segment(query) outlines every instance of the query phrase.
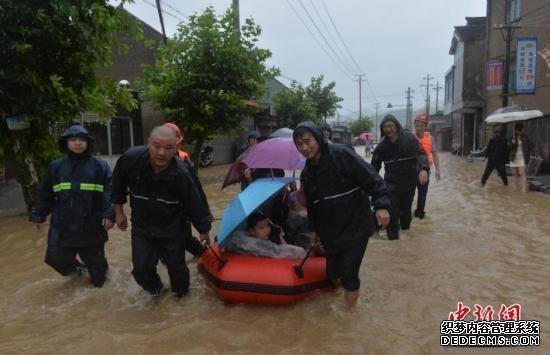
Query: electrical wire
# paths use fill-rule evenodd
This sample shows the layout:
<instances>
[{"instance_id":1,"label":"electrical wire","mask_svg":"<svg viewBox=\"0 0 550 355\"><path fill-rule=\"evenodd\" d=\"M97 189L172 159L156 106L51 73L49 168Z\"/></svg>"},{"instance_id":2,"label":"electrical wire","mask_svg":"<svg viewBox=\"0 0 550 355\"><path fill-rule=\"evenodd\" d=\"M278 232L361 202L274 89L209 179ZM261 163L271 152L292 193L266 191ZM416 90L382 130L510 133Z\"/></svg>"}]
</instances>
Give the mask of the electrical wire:
<instances>
[{"instance_id":1,"label":"electrical wire","mask_svg":"<svg viewBox=\"0 0 550 355\"><path fill-rule=\"evenodd\" d=\"M364 73L366 73L365 72L358 63L353 56L336 25L324 1L325 0L321 0L321 3L325 11L326 12L333 27L344 47L349 57L359 70L359 72ZM373 95L373 96L377 102L378 100L370 82L367 75L365 74L365 80L369 89Z\"/></svg>"},{"instance_id":2,"label":"electrical wire","mask_svg":"<svg viewBox=\"0 0 550 355\"><path fill-rule=\"evenodd\" d=\"M313 33L308 26L301 16L289 0L286 0L287 3L304 26L311 36L312 36L319 46L325 53L333 62L339 70L347 76L349 77L349 74L344 70L341 67L329 53L324 47L318 39Z\"/></svg>"},{"instance_id":3,"label":"electrical wire","mask_svg":"<svg viewBox=\"0 0 550 355\"><path fill-rule=\"evenodd\" d=\"M184 21L184 19L167 11L167 10L161 8L162 13L163 13L174 18L175 19L182 22ZM152 3L147 0L140 0L143 2L156 9L157 9L156 4Z\"/></svg>"},{"instance_id":4,"label":"electrical wire","mask_svg":"<svg viewBox=\"0 0 550 355\"><path fill-rule=\"evenodd\" d=\"M302 1L303 0L298 0L299 3L309 19L325 43L332 52L336 58L338 60L339 60L343 67L344 68L349 71L349 75L350 73L353 77L353 70L350 71L346 64L342 60L331 45L330 44L319 28L307 9L304 5Z\"/></svg>"}]
</instances>

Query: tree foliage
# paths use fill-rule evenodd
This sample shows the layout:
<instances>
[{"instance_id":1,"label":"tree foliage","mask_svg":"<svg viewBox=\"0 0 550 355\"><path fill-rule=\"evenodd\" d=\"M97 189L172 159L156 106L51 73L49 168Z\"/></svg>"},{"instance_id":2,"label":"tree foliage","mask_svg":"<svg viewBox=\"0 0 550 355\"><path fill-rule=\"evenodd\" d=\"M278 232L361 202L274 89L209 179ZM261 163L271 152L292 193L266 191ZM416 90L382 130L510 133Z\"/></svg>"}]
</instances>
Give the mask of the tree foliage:
<instances>
[{"instance_id":1,"label":"tree foliage","mask_svg":"<svg viewBox=\"0 0 550 355\"><path fill-rule=\"evenodd\" d=\"M36 162L38 175L42 174L49 160L58 153L51 130L54 124L68 122L84 111L93 111L104 117L112 117L118 104L130 109L135 103L130 92L117 86L113 80L95 77L96 70L101 66L109 66L115 32L129 32L135 36L139 33L138 27L129 20L127 13L112 6L108 1L94 0L71 1L67 0L34 0L30 1L2 0L0 4L0 118L0 163L10 161L18 168L20 183L30 191L24 191L27 204L32 204L33 194L31 190L36 187L36 174L33 170ZM18 115L30 121L30 128L16 132L8 130L4 117Z\"/></svg>"},{"instance_id":2,"label":"tree foliage","mask_svg":"<svg viewBox=\"0 0 550 355\"><path fill-rule=\"evenodd\" d=\"M183 132L187 142L195 142L194 161L204 141L219 133L229 133L241 126L244 119L252 113L254 108L246 104L247 100L258 100L264 92L266 80L279 72L274 68L268 69L265 63L271 55L271 51L257 47L258 38L261 34L261 29L251 19L247 19L239 32L234 26L234 14L231 8L220 16L216 16L212 7L208 7L203 13L190 16L187 22L180 23L174 38L160 45L158 58L155 67L145 67L145 78L143 82L145 97L153 102L154 106L179 125Z\"/></svg>"},{"instance_id":3,"label":"tree foliage","mask_svg":"<svg viewBox=\"0 0 550 355\"><path fill-rule=\"evenodd\" d=\"M364 116L351 122L349 126L350 131L354 136L358 136L360 133L365 132L370 132L373 127L373 123L371 118L367 116Z\"/></svg>"},{"instance_id":4,"label":"tree foliage","mask_svg":"<svg viewBox=\"0 0 550 355\"><path fill-rule=\"evenodd\" d=\"M339 107L339 102L343 100L334 93L335 82L330 82L324 87L322 83L324 78L323 74L316 77L312 77L309 85L305 87L301 84L295 81L291 82L291 91L281 91L274 97L275 107L278 115L284 117L284 122L287 127L294 128L300 122L306 120L310 120L318 124L326 121L326 119L334 115Z\"/></svg>"}]
</instances>

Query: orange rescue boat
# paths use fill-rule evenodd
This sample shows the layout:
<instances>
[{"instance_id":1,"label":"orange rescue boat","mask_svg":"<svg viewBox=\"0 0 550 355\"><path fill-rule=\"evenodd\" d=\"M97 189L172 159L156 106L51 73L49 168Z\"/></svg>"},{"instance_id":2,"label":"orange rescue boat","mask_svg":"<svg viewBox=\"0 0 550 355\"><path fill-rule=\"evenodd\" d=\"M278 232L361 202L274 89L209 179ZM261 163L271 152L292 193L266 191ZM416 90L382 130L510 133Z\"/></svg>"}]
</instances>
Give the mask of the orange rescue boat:
<instances>
[{"instance_id":1,"label":"orange rescue boat","mask_svg":"<svg viewBox=\"0 0 550 355\"><path fill-rule=\"evenodd\" d=\"M277 305L290 304L301 300L320 290L331 288L333 284L326 278L326 262L325 257L309 257L299 272L296 268L302 260L298 259L278 259L250 256L226 252L221 253L215 242L200 258L198 268L208 284L223 301L230 303L265 304Z\"/></svg>"}]
</instances>

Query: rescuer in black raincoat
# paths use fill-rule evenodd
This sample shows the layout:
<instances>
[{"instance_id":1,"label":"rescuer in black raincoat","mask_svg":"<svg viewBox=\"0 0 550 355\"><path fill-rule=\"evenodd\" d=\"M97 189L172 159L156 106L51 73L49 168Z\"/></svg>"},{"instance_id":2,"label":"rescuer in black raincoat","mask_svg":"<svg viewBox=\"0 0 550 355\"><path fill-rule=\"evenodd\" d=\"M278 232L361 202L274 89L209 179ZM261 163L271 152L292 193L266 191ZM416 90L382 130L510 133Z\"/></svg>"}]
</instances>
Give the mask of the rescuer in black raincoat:
<instances>
[{"instance_id":1,"label":"rescuer in black raincoat","mask_svg":"<svg viewBox=\"0 0 550 355\"><path fill-rule=\"evenodd\" d=\"M375 149L371 161L372 166L379 172L384 162L384 178L391 197L391 220L387 230L388 240L399 239L399 226L403 230L409 229L412 218L411 208L416 188L417 182L423 185L428 181L429 167L427 156L417 138L407 130L403 130L399 121L392 115L386 115L382 121L380 127L382 139Z\"/></svg>"},{"instance_id":2,"label":"rescuer in black raincoat","mask_svg":"<svg viewBox=\"0 0 550 355\"><path fill-rule=\"evenodd\" d=\"M39 231L48 214L52 213L48 235L48 244L45 258L45 262L62 275L80 274L87 268L93 286L100 287L105 283L108 266L103 247L108 238L107 229L112 227L114 219L113 206L111 202L111 171L106 161L90 156L94 146L94 139L82 125L73 125L62 134L59 140L59 149L68 156L52 161L39 187L37 204L29 217ZM77 253L85 266L76 259Z\"/></svg>"},{"instance_id":3,"label":"rescuer in black raincoat","mask_svg":"<svg viewBox=\"0 0 550 355\"><path fill-rule=\"evenodd\" d=\"M313 240L319 238L325 249L327 260L327 275L331 280L339 279L344 287L346 301L351 305L355 303L360 285L359 268L365 252L369 238L374 230L374 221L368 196L372 196L377 224L384 229L389 222L390 198L384 182L377 172L353 150L346 145L329 143L319 127L312 122L307 121L299 124L294 132L293 138L297 148L307 160L301 177L307 202L307 209Z\"/></svg>"},{"instance_id":4,"label":"rescuer in black raincoat","mask_svg":"<svg viewBox=\"0 0 550 355\"><path fill-rule=\"evenodd\" d=\"M484 187L493 170L496 169L503 182L504 185L508 185L508 180L506 170L506 163L508 162L509 154L507 143L506 139L502 135L502 127L498 126L493 130L494 136L489 141L485 153L487 157L487 164L481 179L481 183Z\"/></svg>"},{"instance_id":5,"label":"rescuer in black raincoat","mask_svg":"<svg viewBox=\"0 0 550 355\"><path fill-rule=\"evenodd\" d=\"M185 259L185 232L186 224L189 219L200 234L199 239L206 242L211 241L208 234L211 227L208 211L200 196L189 172L183 162L175 157L177 153L177 139L173 131L166 127L156 127L150 134L147 146L132 147L121 156L117 162L113 175L113 197L115 204L116 222L118 227L125 231L127 227L127 221L122 208L129 189L132 224L132 251L133 275L137 283L150 293L156 296L162 292L163 286L156 269L157 263L161 259L166 262L172 290L179 298L188 292L189 284L189 272Z\"/></svg>"}]
</instances>

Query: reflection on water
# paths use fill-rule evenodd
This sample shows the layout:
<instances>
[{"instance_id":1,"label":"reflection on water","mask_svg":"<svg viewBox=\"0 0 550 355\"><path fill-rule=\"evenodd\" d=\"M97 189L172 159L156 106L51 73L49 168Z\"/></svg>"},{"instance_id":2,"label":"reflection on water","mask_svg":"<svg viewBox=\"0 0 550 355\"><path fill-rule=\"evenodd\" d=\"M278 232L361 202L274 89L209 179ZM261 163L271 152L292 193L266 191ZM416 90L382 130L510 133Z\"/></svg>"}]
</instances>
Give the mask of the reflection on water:
<instances>
[{"instance_id":1,"label":"reflection on water","mask_svg":"<svg viewBox=\"0 0 550 355\"><path fill-rule=\"evenodd\" d=\"M518 303L523 306L523 319L542 320L541 346L535 352L548 353L550 339L545 325L550 324L550 199L541 193L523 193L501 186L496 176L491 177L486 187L481 189L479 180L483 169L459 158L442 154L442 180L431 182L428 198L427 217L421 221L415 219L411 229L398 241L390 242L376 237L371 240L361 271L362 294L358 308L347 312L342 303L341 291L323 292L294 306L280 307L225 305L205 286L196 269L197 259L190 259L192 281L191 294L180 300L168 295L161 300L148 298L131 277L130 233L112 230L106 252L110 265L110 278L103 289L90 288L85 278L63 279L43 263L46 231L35 233L23 217L0 219L0 353L51 353L55 352L92 353L202 353L225 352L276 353L285 351L359 354L369 352L386 353L439 352L439 324L460 300L471 307L476 303L485 306ZM220 190L227 165L203 169L201 173L214 215L218 218L239 188L235 186ZM168 281L165 269L160 266L162 279Z\"/></svg>"}]
</instances>

